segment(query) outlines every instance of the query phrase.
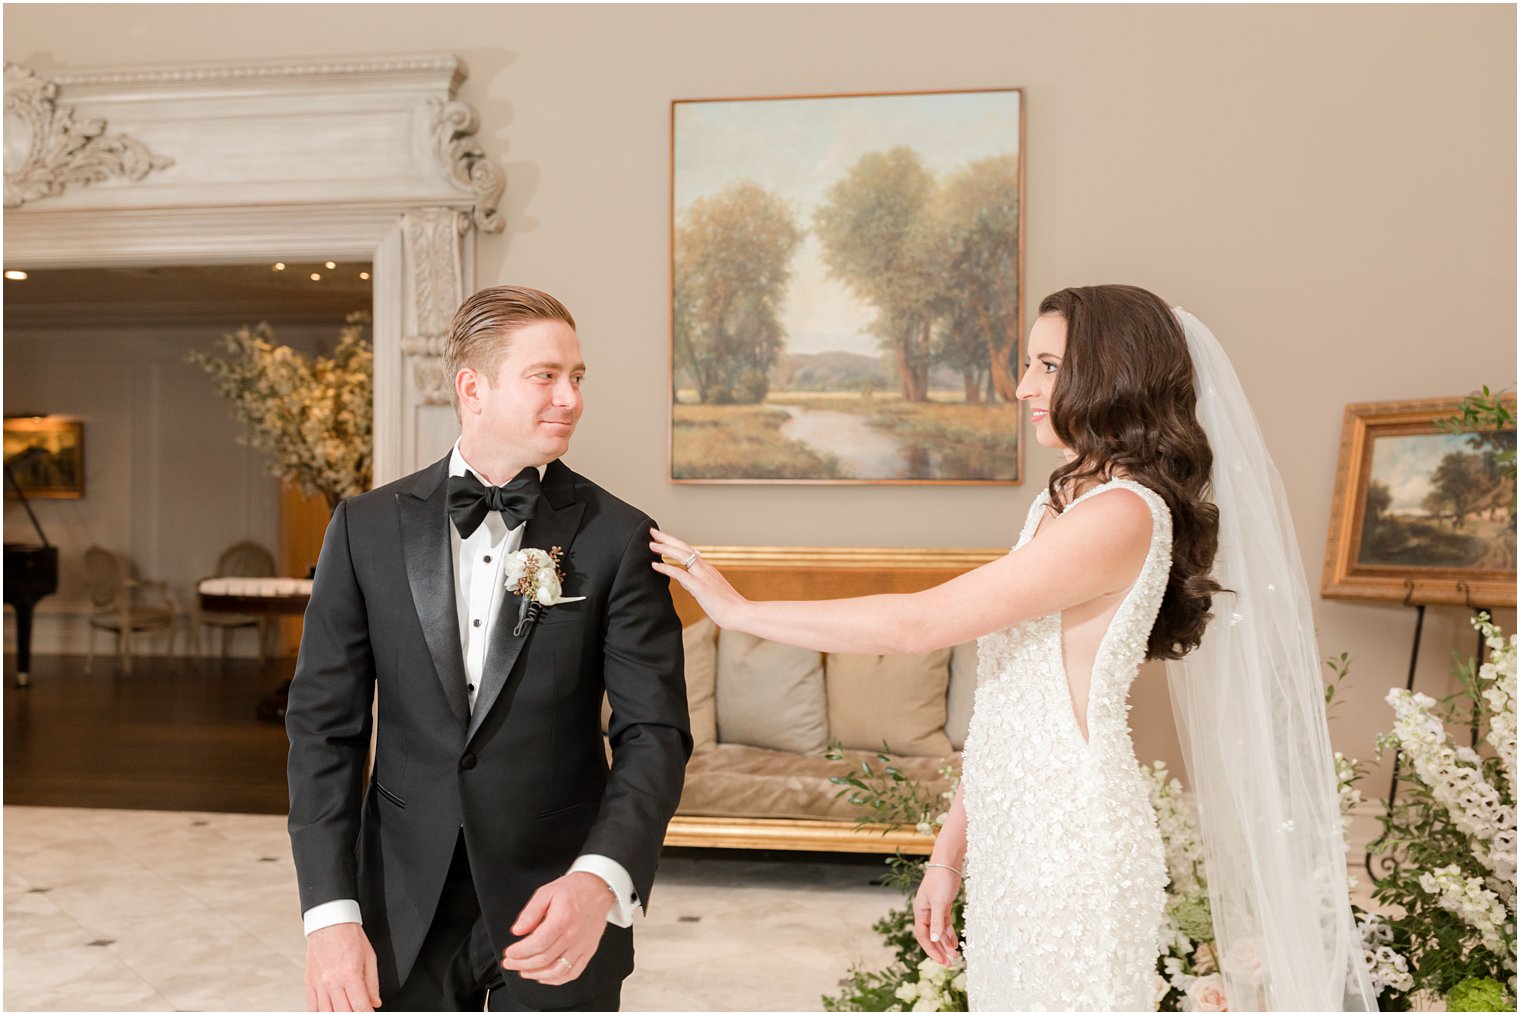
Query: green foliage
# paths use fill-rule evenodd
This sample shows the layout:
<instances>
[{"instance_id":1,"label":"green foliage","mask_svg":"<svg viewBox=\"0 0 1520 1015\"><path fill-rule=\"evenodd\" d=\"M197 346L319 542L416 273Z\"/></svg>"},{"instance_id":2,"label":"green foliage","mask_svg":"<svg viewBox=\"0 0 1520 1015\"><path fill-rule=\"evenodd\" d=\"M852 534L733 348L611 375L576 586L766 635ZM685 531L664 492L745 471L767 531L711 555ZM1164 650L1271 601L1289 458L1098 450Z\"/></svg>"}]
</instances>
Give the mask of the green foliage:
<instances>
[{"instance_id":1,"label":"green foliage","mask_svg":"<svg viewBox=\"0 0 1520 1015\"><path fill-rule=\"evenodd\" d=\"M936 815L948 806L935 794L904 774L894 763L885 743L883 751L874 756L879 767L874 767L868 758L857 765L847 759L840 743L831 744L826 754L826 759L846 765L845 773L830 779L833 784L843 787L837 796L847 797L848 802L864 810L856 829L880 824L884 835L894 827L915 826L927 833Z\"/></svg>"},{"instance_id":2,"label":"green foliage","mask_svg":"<svg viewBox=\"0 0 1520 1015\"><path fill-rule=\"evenodd\" d=\"M883 880L903 892L904 902L872 926L894 954L887 966L877 970L853 967L841 982L838 994L822 998L825 1011L894 1011L909 1008L899 993L931 988L925 981L925 972L935 975L913 933L912 900L923 872L923 860L898 854L886 860L890 870ZM881 824L884 833L894 827L932 825L945 800L904 774L885 751L857 764L846 757L839 743L831 744L826 757L845 766L843 773L830 781L842 787L839 794L864 811L858 829ZM941 1000L940 1011L967 1011L964 979L933 985L929 993ZM963 940L964 892L960 893L952 907L951 923L958 940Z\"/></svg>"},{"instance_id":3,"label":"green foliage","mask_svg":"<svg viewBox=\"0 0 1520 1015\"><path fill-rule=\"evenodd\" d=\"M1515 1007L1506 995L1503 985L1490 977L1464 979L1447 994L1447 1010L1451 1012L1493 1012Z\"/></svg>"},{"instance_id":4,"label":"green foliage","mask_svg":"<svg viewBox=\"0 0 1520 1015\"><path fill-rule=\"evenodd\" d=\"M1507 472L1513 482L1516 476L1517 464L1513 439L1507 442L1495 439L1497 434L1515 428L1516 418L1512 407L1513 397L1508 389L1495 393L1485 384L1479 394L1469 395L1462 400L1457 412L1443 423L1443 429L1453 433L1473 433L1477 440L1471 443L1476 447L1487 446L1493 448L1496 464Z\"/></svg>"}]
</instances>

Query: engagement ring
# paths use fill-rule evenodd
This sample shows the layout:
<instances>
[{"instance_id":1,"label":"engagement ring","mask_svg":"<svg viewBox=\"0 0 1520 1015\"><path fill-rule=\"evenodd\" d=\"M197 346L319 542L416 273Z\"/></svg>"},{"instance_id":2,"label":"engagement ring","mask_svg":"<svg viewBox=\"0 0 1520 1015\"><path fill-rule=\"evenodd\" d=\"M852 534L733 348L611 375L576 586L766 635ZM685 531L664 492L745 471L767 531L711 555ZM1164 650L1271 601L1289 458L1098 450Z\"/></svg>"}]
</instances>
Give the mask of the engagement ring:
<instances>
[{"instance_id":1,"label":"engagement ring","mask_svg":"<svg viewBox=\"0 0 1520 1015\"><path fill-rule=\"evenodd\" d=\"M693 549L690 557L685 560L682 565L685 569L689 570L696 560L701 556L700 551Z\"/></svg>"},{"instance_id":2,"label":"engagement ring","mask_svg":"<svg viewBox=\"0 0 1520 1015\"><path fill-rule=\"evenodd\" d=\"M557 959L557 961L560 965L567 969L573 968L573 964L563 956L562 956Z\"/></svg>"}]
</instances>

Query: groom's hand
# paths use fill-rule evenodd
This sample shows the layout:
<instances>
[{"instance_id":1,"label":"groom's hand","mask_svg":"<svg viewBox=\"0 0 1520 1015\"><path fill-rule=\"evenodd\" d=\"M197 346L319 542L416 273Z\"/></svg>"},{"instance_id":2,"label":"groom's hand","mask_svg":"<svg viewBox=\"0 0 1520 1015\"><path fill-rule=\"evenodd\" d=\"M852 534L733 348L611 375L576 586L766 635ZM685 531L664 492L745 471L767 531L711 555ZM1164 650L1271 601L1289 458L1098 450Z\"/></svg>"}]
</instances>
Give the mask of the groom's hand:
<instances>
[{"instance_id":1,"label":"groom's hand","mask_svg":"<svg viewBox=\"0 0 1520 1015\"><path fill-rule=\"evenodd\" d=\"M313 931L308 937L305 978L308 1011L372 1011L380 1005L376 956L361 926L356 923L340 923Z\"/></svg>"},{"instance_id":2,"label":"groom's hand","mask_svg":"<svg viewBox=\"0 0 1520 1015\"><path fill-rule=\"evenodd\" d=\"M561 985L577 978L595 953L606 924L613 897L606 882L588 872L572 872L540 888L524 908L511 929L514 934L527 935L503 951L502 968L518 972L522 977L547 985Z\"/></svg>"}]
</instances>

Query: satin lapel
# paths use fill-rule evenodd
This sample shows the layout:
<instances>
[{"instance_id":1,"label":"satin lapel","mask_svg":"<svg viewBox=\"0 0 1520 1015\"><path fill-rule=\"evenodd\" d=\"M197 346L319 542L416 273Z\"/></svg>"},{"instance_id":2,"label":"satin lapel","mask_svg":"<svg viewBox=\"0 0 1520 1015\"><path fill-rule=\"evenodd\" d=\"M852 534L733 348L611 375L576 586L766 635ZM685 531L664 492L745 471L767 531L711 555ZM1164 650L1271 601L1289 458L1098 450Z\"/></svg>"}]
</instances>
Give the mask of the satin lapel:
<instances>
[{"instance_id":1,"label":"satin lapel","mask_svg":"<svg viewBox=\"0 0 1520 1015\"><path fill-rule=\"evenodd\" d=\"M538 548L547 551L556 546L564 550L566 563L586 505L573 500L573 474L557 460L547 467L543 484L544 498L534 516L526 525L521 548ZM497 615L494 619L481 684L466 735L466 743L475 734L503 691L527 642L533 637L533 628L520 638L514 634L520 606L519 597L507 593L503 598ZM575 594L574 589L566 589L567 596Z\"/></svg>"},{"instance_id":2,"label":"satin lapel","mask_svg":"<svg viewBox=\"0 0 1520 1015\"><path fill-rule=\"evenodd\" d=\"M455 591L454 558L447 507L447 458L422 474L412 491L396 495L408 582L427 646L446 699L461 727L468 725L469 707Z\"/></svg>"}]
</instances>

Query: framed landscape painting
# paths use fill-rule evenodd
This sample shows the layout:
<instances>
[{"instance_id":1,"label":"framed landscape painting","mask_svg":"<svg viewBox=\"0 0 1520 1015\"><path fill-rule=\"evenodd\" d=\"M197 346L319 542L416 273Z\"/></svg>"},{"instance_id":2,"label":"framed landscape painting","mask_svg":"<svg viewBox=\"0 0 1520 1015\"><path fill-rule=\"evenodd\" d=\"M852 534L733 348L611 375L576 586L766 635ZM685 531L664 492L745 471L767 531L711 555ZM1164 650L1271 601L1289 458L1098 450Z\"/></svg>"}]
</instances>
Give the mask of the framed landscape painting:
<instances>
[{"instance_id":1,"label":"framed landscape painting","mask_svg":"<svg viewBox=\"0 0 1520 1015\"><path fill-rule=\"evenodd\" d=\"M84 477L82 421L39 415L35 417L6 417L3 422L3 457L9 477L5 484L6 498L16 499L16 486L28 498L55 499L78 499L84 497Z\"/></svg>"},{"instance_id":2,"label":"framed landscape painting","mask_svg":"<svg viewBox=\"0 0 1520 1015\"><path fill-rule=\"evenodd\" d=\"M1322 586L1324 597L1494 607L1516 605L1516 526L1515 485L1504 462L1516 453L1515 429L1451 433L1441 424L1459 410L1460 398L1408 402L1356 404L1346 408L1332 520Z\"/></svg>"},{"instance_id":3,"label":"framed landscape painting","mask_svg":"<svg viewBox=\"0 0 1520 1015\"><path fill-rule=\"evenodd\" d=\"M1019 88L975 91L677 101L672 106L672 257L670 478L677 483L1018 483L1020 476L1020 415L1016 398L1021 330L1023 96Z\"/></svg>"}]
</instances>

